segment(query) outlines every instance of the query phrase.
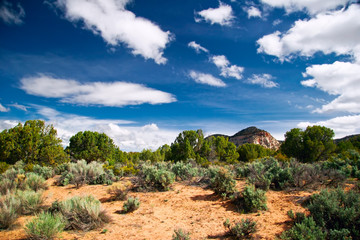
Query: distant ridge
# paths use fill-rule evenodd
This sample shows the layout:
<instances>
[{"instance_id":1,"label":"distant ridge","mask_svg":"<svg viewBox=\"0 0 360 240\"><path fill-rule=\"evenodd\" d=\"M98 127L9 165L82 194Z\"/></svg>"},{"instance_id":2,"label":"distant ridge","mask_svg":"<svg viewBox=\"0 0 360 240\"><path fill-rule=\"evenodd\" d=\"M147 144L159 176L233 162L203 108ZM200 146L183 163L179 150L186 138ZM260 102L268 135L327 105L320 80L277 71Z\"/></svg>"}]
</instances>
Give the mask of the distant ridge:
<instances>
[{"instance_id":1,"label":"distant ridge","mask_svg":"<svg viewBox=\"0 0 360 240\"><path fill-rule=\"evenodd\" d=\"M229 136L221 134L215 134L207 137L207 138L220 136L227 137L229 140L231 142L238 146L248 143L258 144L266 148L277 150L280 146L281 144L268 132L264 130L259 129L255 126L251 126L238 132L234 135L233 136Z\"/></svg>"}]
</instances>

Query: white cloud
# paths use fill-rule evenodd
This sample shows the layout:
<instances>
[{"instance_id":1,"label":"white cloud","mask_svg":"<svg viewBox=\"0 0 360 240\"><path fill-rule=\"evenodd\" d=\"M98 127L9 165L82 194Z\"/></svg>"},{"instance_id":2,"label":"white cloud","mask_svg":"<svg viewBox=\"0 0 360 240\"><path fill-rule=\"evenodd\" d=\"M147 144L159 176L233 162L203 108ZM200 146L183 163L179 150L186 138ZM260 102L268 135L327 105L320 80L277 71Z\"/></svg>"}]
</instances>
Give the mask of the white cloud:
<instances>
[{"instance_id":1,"label":"white cloud","mask_svg":"<svg viewBox=\"0 0 360 240\"><path fill-rule=\"evenodd\" d=\"M3 130L12 128L16 126L17 124L18 126L19 121L13 120L0 120L0 132L4 131Z\"/></svg>"},{"instance_id":2,"label":"white cloud","mask_svg":"<svg viewBox=\"0 0 360 240\"><path fill-rule=\"evenodd\" d=\"M15 104L11 104L7 105L10 106L26 112L28 107L23 105L17 104L19 103L13 103Z\"/></svg>"},{"instance_id":3,"label":"white cloud","mask_svg":"<svg viewBox=\"0 0 360 240\"><path fill-rule=\"evenodd\" d=\"M0 112L9 112L10 110L11 109L4 107L1 103L0 106Z\"/></svg>"},{"instance_id":4,"label":"white cloud","mask_svg":"<svg viewBox=\"0 0 360 240\"><path fill-rule=\"evenodd\" d=\"M216 56L212 56L210 60L221 70L221 74L220 75L224 77L231 77L235 78L239 80L243 78L242 74L244 70L244 68L236 65L230 65L230 63L226 57L227 56L222 55L218 55Z\"/></svg>"},{"instance_id":5,"label":"white cloud","mask_svg":"<svg viewBox=\"0 0 360 240\"><path fill-rule=\"evenodd\" d=\"M315 122L316 123L306 122L301 122L296 126L304 129L308 126L318 125L327 127L332 129L335 133L335 137L337 138L341 138L349 135L358 134L360 133L360 115L351 115L347 116L344 116L338 117L323 121Z\"/></svg>"},{"instance_id":6,"label":"white cloud","mask_svg":"<svg viewBox=\"0 0 360 240\"><path fill-rule=\"evenodd\" d=\"M272 25L275 26L276 26L282 23L282 20L278 19L277 19L273 21Z\"/></svg>"},{"instance_id":7,"label":"white cloud","mask_svg":"<svg viewBox=\"0 0 360 240\"><path fill-rule=\"evenodd\" d=\"M200 53L202 51L207 53L209 52L208 49L207 49L203 47L199 44L198 44L194 41L192 41L188 43L188 47L192 48L197 52L195 53Z\"/></svg>"},{"instance_id":8,"label":"white cloud","mask_svg":"<svg viewBox=\"0 0 360 240\"><path fill-rule=\"evenodd\" d=\"M251 84L254 84L259 85L265 88L270 88L279 87L279 84L271 80L275 78L272 75L268 74L254 74L249 78L248 77L247 82Z\"/></svg>"},{"instance_id":9,"label":"white cloud","mask_svg":"<svg viewBox=\"0 0 360 240\"><path fill-rule=\"evenodd\" d=\"M248 8L245 8L246 13L247 12L249 20L252 17L256 18L257 17L261 18L262 16L262 15L261 11L257 8L253 6L252 6Z\"/></svg>"},{"instance_id":10,"label":"white cloud","mask_svg":"<svg viewBox=\"0 0 360 240\"><path fill-rule=\"evenodd\" d=\"M337 7L346 5L349 1L350 0L260 0L264 3L269 5L273 7L281 8L285 9L287 13L289 13L297 11L305 11L311 14L314 14L325 11L330 10L336 9Z\"/></svg>"},{"instance_id":11,"label":"white cloud","mask_svg":"<svg viewBox=\"0 0 360 240\"><path fill-rule=\"evenodd\" d=\"M360 64L347 62L338 62L338 61L331 64L314 65L305 69L307 70L304 76L310 76L313 78L301 82L302 85L308 87L315 87L337 97L329 103L324 105L320 108L319 108L314 111L319 113L339 111L354 113L360 113Z\"/></svg>"},{"instance_id":12,"label":"white cloud","mask_svg":"<svg viewBox=\"0 0 360 240\"><path fill-rule=\"evenodd\" d=\"M290 30L283 34L278 31L260 38L257 42L259 45L258 52L278 57L281 61L288 60L297 55L308 57L310 57L317 52L321 52L325 54L334 53L338 55L343 55L360 56L360 6L352 3L346 11L336 11L329 13L323 13L319 14L315 17L308 20L297 20Z\"/></svg>"},{"instance_id":13,"label":"white cloud","mask_svg":"<svg viewBox=\"0 0 360 240\"><path fill-rule=\"evenodd\" d=\"M57 0L57 5L65 11L66 17L69 21L75 22L83 20L85 29L91 30L95 34L99 34L109 45L116 46L123 42L128 48L132 49L132 53L135 55L140 55L147 59L154 59L155 63L162 64L166 63L167 59L163 57L163 51L172 38L169 31L165 32L161 30L159 26L144 18L135 16L134 13L125 9L126 5L132 0L89 0Z\"/></svg>"},{"instance_id":14,"label":"white cloud","mask_svg":"<svg viewBox=\"0 0 360 240\"><path fill-rule=\"evenodd\" d=\"M189 76L198 83L218 87L225 87L226 85L222 80L215 77L210 74L207 74L194 71L190 71Z\"/></svg>"},{"instance_id":15,"label":"white cloud","mask_svg":"<svg viewBox=\"0 0 360 240\"><path fill-rule=\"evenodd\" d=\"M232 21L235 17L233 15L233 11L231 6L220 2L220 4L218 8L210 8L196 13L202 18L197 18L196 16L194 21L199 22L203 20L212 24L218 24L224 26L230 26L232 25Z\"/></svg>"},{"instance_id":16,"label":"white cloud","mask_svg":"<svg viewBox=\"0 0 360 240\"><path fill-rule=\"evenodd\" d=\"M124 82L95 82L83 83L73 80L56 78L46 75L39 75L35 77L30 77L21 79L21 84L20 88L24 90L28 94L50 98L60 98L62 102L84 105L98 105L118 107L129 105L138 105L146 103L155 104L170 103L176 101L176 98L171 94L150 88L140 84Z\"/></svg>"},{"instance_id":17,"label":"white cloud","mask_svg":"<svg viewBox=\"0 0 360 240\"><path fill-rule=\"evenodd\" d=\"M23 19L25 16L25 12L23 8L20 3L17 4L17 8L16 10L14 6L13 8L13 4L7 1L4 1L2 5L1 7L0 5L0 19L5 22L5 23L10 25L12 24L19 25L23 24Z\"/></svg>"}]
</instances>

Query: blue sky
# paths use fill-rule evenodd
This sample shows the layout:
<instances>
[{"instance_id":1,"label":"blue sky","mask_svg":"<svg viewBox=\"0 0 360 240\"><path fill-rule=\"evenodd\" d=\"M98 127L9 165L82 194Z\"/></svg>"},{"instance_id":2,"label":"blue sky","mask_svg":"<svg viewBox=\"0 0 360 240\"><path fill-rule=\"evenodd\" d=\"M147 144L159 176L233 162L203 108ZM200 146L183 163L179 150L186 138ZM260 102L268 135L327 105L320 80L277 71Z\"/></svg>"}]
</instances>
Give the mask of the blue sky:
<instances>
[{"instance_id":1,"label":"blue sky","mask_svg":"<svg viewBox=\"0 0 360 240\"><path fill-rule=\"evenodd\" d=\"M0 6L0 130L13 127L18 123L31 119L42 119L55 126L65 145L70 137L80 131L88 130L106 132L123 151L140 151L145 148L155 149L166 143L171 144L180 131L201 128L206 134L221 133L231 135L248 126L256 126L266 130L279 139L283 139L285 132L295 127L304 128L309 125L318 124L332 128L338 137L360 133L360 6L358 1L338 0L259 0L255 1L233 0L214 1L176 0L46 0L2 0Z\"/></svg>"}]
</instances>

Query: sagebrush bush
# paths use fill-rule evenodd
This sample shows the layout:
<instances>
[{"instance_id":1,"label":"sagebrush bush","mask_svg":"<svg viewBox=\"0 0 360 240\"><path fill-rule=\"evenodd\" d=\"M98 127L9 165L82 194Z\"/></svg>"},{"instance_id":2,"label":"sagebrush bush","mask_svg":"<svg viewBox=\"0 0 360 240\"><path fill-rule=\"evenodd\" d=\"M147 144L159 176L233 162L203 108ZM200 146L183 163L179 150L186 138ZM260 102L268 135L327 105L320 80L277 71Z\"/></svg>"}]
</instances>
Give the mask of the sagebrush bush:
<instances>
[{"instance_id":1,"label":"sagebrush bush","mask_svg":"<svg viewBox=\"0 0 360 240\"><path fill-rule=\"evenodd\" d=\"M290 229L286 231L281 234L280 238L286 240L324 240L326 237L326 233L323 232L321 227L317 226L315 222L312 217L305 217L301 222L297 223Z\"/></svg>"},{"instance_id":2,"label":"sagebrush bush","mask_svg":"<svg viewBox=\"0 0 360 240\"><path fill-rule=\"evenodd\" d=\"M104 209L102 209L100 201L96 199L92 196L88 196L82 197L76 196L72 198L58 203L58 209L66 221L65 230L81 230L86 231L102 227L106 223L110 223L111 219Z\"/></svg>"},{"instance_id":3,"label":"sagebrush bush","mask_svg":"<svg viewBox=\"0 0 360 240\"><path fill-rule=\"evenodd\" d=\"M70 171L69 170L70 166L69 163L64 163L57 165L54 169L55 174L60 175L64 172Z\"/></svg>"},{"instance_id":4,"label":"sagebrush bush","mask_svg":"<svg viewBox=\"0 0 360 240\"><path fill-rule=\"evenodd\" d=\"M169 190L171 185L175 180L175 174L172 172L167 170L164 166L158 165L159 166L153 165L143 165L140 174L141 184L140 188L143 188L153 190L165 191Z\"/></svg>"},{"instance_id":5,"label":"sagebrush bush","mask_svg":"<svg viewBox=\"0 0 360 240\"><path fill-rule=\"evenodd\" d=\"M257 232L257 223L251 219L249 218L245 219L241 219L241 222L235 223L233 226L230 222L228 218L223 224L226 229L228 229L228 235L233 237L236 239L251 239L253 238L253 234Z\"/></svg>"},{"instance_id":6,"label":"sagebrush bush","mask_svg":"<svg viewBox=\"0 0 360 240\"><path fill-rule=\"evenodd\" d=\"M171 170L176 176L182 180L191 180L191 179L199 174L198 168L194 167L191 163L185 163L181 161L180 161L173 164Z\"/></svg>"},{"instance_id":7,"label":"sagebrush bush","mask_svg":"<svg viewBox=\"0 0 360 240\"><path fill-rule=\"evenodd\" d=\"M26 176L23 189L27 189L26 188L36 191L49 189L48 188L48 186L44 178L41 176L35 173L29 172L31 173L27 173Z\"/></svg>"},{"instance_id":8,"label":"sagebrush bush","mask_svg":"<svg viewBox=\"0 0 360 240\"><path fill-rule=\"evenodd\" d=\"M44 199L42 195L42 192L36 192L32 190L27 190L23 191L19 190L16 192L16 196L20 201L20 213L26 215L32 215L40 212L44 208L43 203L44 203Z\"/></svg>"},{"instance_id":9,"label":"sagebrush bush","mask_svg":"<svg viewBox=\"0 0 360 240\"><path fill-rule=\"evenodd\" d=\"M132 185L130 181L125 181L127 182L119 182L114 184L108 189L108 193L111 194L111 199L115 201L121 200L125 200L127 199L127 195L130 190Z\"/></svg>"},{"instance_id":10,"label":"sagebrush bush","mask_svg":"<svg viewBox=\"0 0 360 240\"><path fill-rule=\"evenodd\" d=\"M52 167L42 166L41 166L37 164L33 166L33 172L37 174L45 179L48 179L54 176L54 171Z\"/></svg>"},{"instance_id":11,"label":"sagebrush bush","mask_svg":"<svg viewBox=\"0 0 360 240\"><path fill-rule=\"evenodd\" d=\"M4 178L0 180L0 195L3 194L3 195L7 193L9 190L9 192L13 192L15 191L17 186L17 182L13 180L11 180L7 178Z\"/></svg>"},{"instance_id":12,"label":"sagebrush bush","mask_svg":"<svg viewBox=\"0 0 360 240\"><path fill-rule=\"evenodd\" d=\"M54 215L45 211L34 218L26 224L25 229L25 230L27 234L30 239L39 240L51 240L57 237L64 229L65 225L65 221L62 216L58 214Z\"/></svg>"},{"instance_id":13,"label":"sagebrush bush","mask_svg":"<svg viewBox=\"0 0 360 240\"><path fill-rule=\"evenodd\" d=\"M124 202L123 207L123 211L126 213L132 212L138 209L140 205L140 200L137 198L130 197L127 199L128 200Z\"/></svg>"},{"instance_id":14,"label":"sagebrush bush","mask_svg":"<svg viewBox=\"0 0 360 240\"><path fill-rule=\"evenodd\" d=\"M256 212L260 210L267 210L266 200L267 200L266 196L265 195L266 192L260 189L256 189L254 185L246 185L244 189L241 194L240 194L234 199L235 203L239 209L240 211L251 212Z\"/></svg>"},{"instance_id":15,"label":"sagebrush bush","mask_svg":"<svg viewBox=\"0 0 360 240\"><path fill-rule=\"evenodd\" d=\"M14 194L13 194L8 193L0 197L0 229L6 229L10 227L16 220L19 214L20 202Z\"/></svg>"},{"instance_id":16,"label":"sagebrush bush","mask_svg":"<svg viewBox=\"0 0 360 240\"><path fill-rule=\"evenodd\" d=\"M210 188L214 190L217 194L226 194L228 197L236 191L236 182L232 173L232 172L224 168L222 168L217 171L216 172L213 177L210 178Z\"/></svg>"},{"instance_id":17,"label":"sagebrush bush","mask_svg":"<svg viewBox=\"0 0 360 240\"><path fill-rule=\"evenodd\" d=\"M173 237L172 235L172 240L188 240L192 239L190 237L190 233L180 228L179 229L175 229L174 232Z\"/></svg>"}]
</instances>

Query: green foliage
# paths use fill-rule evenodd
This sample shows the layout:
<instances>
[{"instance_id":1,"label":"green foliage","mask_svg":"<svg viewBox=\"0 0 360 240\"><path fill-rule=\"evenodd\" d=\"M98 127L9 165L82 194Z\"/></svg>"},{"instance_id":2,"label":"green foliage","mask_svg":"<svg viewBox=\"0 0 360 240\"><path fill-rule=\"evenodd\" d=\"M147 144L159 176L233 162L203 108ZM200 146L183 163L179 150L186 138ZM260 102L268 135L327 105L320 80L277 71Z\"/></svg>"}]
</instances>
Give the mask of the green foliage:
<instances>
[{"instance_id":1,"label":"green foliage","mask_svg":"<svg viewBox=\"0 0 360 240\"><path fill-rule=\"evenodd\" d=\"M281 234L280 238L286 240L323 240L326 238L326 234L322 231L321 227L317 226L315 222L312 217L305 217L303 221L299 223L295 223L295 225L290 229L286 231Z\"/></svg>"},{"instance_id":2,"label":"green foliage","mask_svg":"<svg viewBox=\"0 0 360 240\"><path fill-rule=\"evenodd\" d=\"M127 213L133 212L139 208L140 204L140 200L137 198L130 197L127 199L128 200L124 202L123 206L123 210L126 214Z\"/></svg>"},{"instance_id":3,"label":"green foliage","mask_svg":"<svg viewBox=\"0 0 360 240\"><path fill-rule=\"evenodd\" d=\"M44 200L42 196L42 192L36 192L31 190L27 190L23 191L19 190L16 192L16 196L20 201L20 206L19 211L21 214L28 215L32 215L38 213L42 210L43 210L43 206Z\"/></svg>"},{"instance_id":4,"label":"green foliage","mask_svg":"<svg viewBox=\"0 0 360 240\"><path fill-rule=\"evenodd\" d=\"M127 195L130 190L131 186L131 182L127 181L128 182L119 182L114 184L108 189L108 193L112 195L111 199L115 201L120 200L125 200L127 197Z\"/></svg>"},{"instance_id":5,"label":"green foliage","mask_svg":"<svg viewBox=\"0 0 360 240\"><path fill-rule=\"evenodd\" d=\"M23 126L20 122L16 127L2 131L0 134L0 160L9 164L13 164L21 159L27 164L32 164L55 165L63 162L67 160L67 156L64 151L61 145L61 139L57 137L57 132L52 125L46 126L44 121L38 120L28 120Z\"/></svg>"},{"instance_id":6,"label":"green foliage","mask_svg":"<svg viewBox=\"0 0 360 240\"><path fill-rule=\"evenodd\" d=\"M160 165L156 166L157 165L151 166L153 165L143 165L140 173L141 185L146 189L155 189L161 191L165 191L169 190L170 186L175 180L175 175L173 172L169 171L164 167Z\"/></svg>"},{"instance_id":7,"label":"green foliage","mask_svg":"<svg viewBox=\"0 0 360 240\"><path fill-rule=\"evenodd\" d=\"M245 219L241 219L241 222L236 223L233 225L232 226L228 218L224 223L223 222L224 227L228 229L228 235L233 237L236 239L253 239L253 234L257 232L257 223L251 219L249 218Z\"/></svg>"},{"instance_id":8,"label":"green foliage","mask_svg":"<svg viewBox=\"0 0 360 240\"><path fill-rule=\"evenodd\" d=\"M189 163L185 163L181 161L179 161L172 165L171 171L179 178L182 180L191 180L191 179L199 174L199 172L198 168L194 167L193 164Z\"/></svg>"},{"instance_id":9,"label":"green foliage","mask_svg":"<svg viewBox=\"0 0 360 240\"><path fill-rule=\"evenodd\" d=\"M0 162L0 174L4 173L7 169L9 169L11 165L10 165L5 162Z\"/></svg>"},{"instance_id":10,"label":"green foliage","mask_svg":"<svg viewBox=\"0 0 360 240\"><path fill-rule=\"evenodd\" d=\"M360 194L355 192L351 191L346 192L341 189L331 191L327 190L322 191L318 194L316 194L311 197L310 204L306 207L309 209L310 213L314 220L319 226L324 228L329 231L331 230L342 231L342 229L347 229L353 239L360 239L360 230L358 226L360 226ZM339 234L339 232L335 232L333 231L332 235Z\"/></svg>"},{"instance_id":11,"label":"green foliage","mask_svg":"<svg viewBox=\"0 0 360 240\"><path fill-rule=\"evenodd\" d=\"M176 139L172 145L171 143L170 151L167 156L166 159L168 160L172 160L176 162L179 161L186 161L189 159L195 159L197 154L199 153L204 141L204 138L202 130L196 130L198 131L190 130L188 131L184 131L178 135Z\"/></svg>"},{"instance_id":12,"label":"green foliage","mask_svg":"<svg viewBox=\"0 0 360 240\"><path fill-rule=\"evenodd\" d=\"M269 149L266 148L258 144L253 144L247 143L238 147L237 151L239 155L239 160L245 162L253 161L253 160L261 158L268 157L274 155L275 152L273 150Z\"/></svg>"},{"instance_id":13,"label":"green foliage","mask_svg":"<svg viewBox=\"0 0 360 240\"><path fill-rule=\"evenodd\" d=\"M18 216L20 205L20 200L16 198L14 194L6 193L8 194L6 194L2 196L0 194L0 229L6 229L10 227L16 220Z\"/></svg>"},{"instance_id":14,"label":"green foliage","mask_svg":"<svg viewBox=\"0 0 360 240\"><path fill-rule=\"evenodd\" d=\"M272 183L274 179L278 177L278 176L282 170L282 169L278 161L274 158L270 157L271 158L266 158L255 161L250 164L247 165L248 179L249 183L254 184L256 188L260 188L266 191L270 188L270 184Z\"/></svg>"},{"instance_id":15,"label":"green foliage","mask_svg":"<svg viewBox=\"0 0 360 240\"><path fill-rule=\"evenodd\" d=\"M190 237L190 233L180 228L175 230L174 229L174 233L172 237L172 240L188 240L192 239Z\"/></svg>"},{"instance_id":16,"label":"green foliage","mask_svg":"<svg viewBox=\"0 0 360 240\"><path fill-rule=\"evenodd\" d=\"M61 215L53 215L50 213L45 212L38 215L38 216L27 223L26 226L25 230L27 234L30 239L39 240L50 240L55 239L58 235L58 234L62 232L65 226L64 220Z\"/></svg>"},{"instance_id":17,"label":"green foliage","mask_svg":"<svg viewBox=\"0 0 360 240\"><path fill-rule=\"evenodd\" d=\"M44 190L48 189L48 186L44 178L35 173L34 173L31 172L26 174L25 182L24 184L25 188L28 188L34 191Z\"/></svg>"},{"instance_id":18,"label":"green foliage","mask_svg":"<svg viewBox=\"0 0 360 240\"><path fill-rule=\"evenodd\" d=\"M108 161L115 160L119 154L120 150L114 145L113 140L104 133L101 133L89 131L85 131L83 132L79 132L75 135L71 137L69 145L66 150L72 158L79 160L84 159L89 163L93 161L101 161L103 162Z\"/></svg>"},{"instance_id":19,"label":"green foliage","mask_svg":"<svg viewBox=\"0 0 360 240\"><path fill-rule=\"evenodd\" d=\"M222 136L219 136L214 139L214 141L215 149L217 158L219 161L226 162L230 164L236 163L239 157L239 154L236 149L236 145L233 143L228 141L228 138L226 138Z\"/></svg>"},{"instance_id":20,"label":"green foliage","mask_svg":"<svg viewBox=\"0 0 360 240\"><path fill-rule=\"evenodd\" d=\"M72 198L59 203L58 201L57 206L58 210L62 215L66 221L65 230L78 230L87 231L102 227L105 223L109 223L111 220L110 216L102 209L100 201L96 199L92 196L86 196L82 197L76 196Z\"/></svg>"},{"instance_id":21,"label":"green foliage","mask_svg":"<svg viewBox=\"0 0 360 240\"><path fill-rule=\"evenodd\" d=\"M335 150L336 146L333 141L334 132L330 129L325 127L319 126L310 126L304 131L300 130L302 129L296 128L292 129L285 134L285 140L281 147L281 151L290 157L294 157L303 162L314 162L322 160L326 160Z\"/></svg>"},{"instance_id":22,"label":"green foliage","mask_svg":"<svg viewBox=\"0 0 360 240\"><path fill-rule=\"evenodd\" d=\"M232 173L232 172L224 168L219 168L221 169L216 169L212 176L210 176L210 188L214 190L217 194L226 194L228 197L236 191L236 182Z\"/></svg>"},{"instance_id":23,"label":"green foliage","mask_svg":"<svg viewBox=\"0 0 360 240\"><path fill-rule=\"evenodd\" d=\"M239 194L235 199L235 204L238 206L239 210L243 210L246 212L256 212L260 210L267 210L266 200L267 200L266 196L265 195L266 192L260 189L256 189L254 185L246 185L240 196Z\"/></svg>"},{"instance_id":24,"label":"green foliage","mask_svg":"<svg viewBox=\"0 0 360 240\"><path fill-rule=\"evenodd\" d=\"M54 176L54 171L52 167L42 166L41 166L37 164L33 166L33 172L39 175L45 179L48 179Z\"/></svg>"},{"instance_id":25,"label":"green foliage","mask_svg":"<svg viewBox=\"0 0 360 240\"><path fill-rule=\"evenodd\" d=\"M65 172L69 171L70 167L70 164L68 163L64 163L57 165L54 170L55 174L60 175Z\"/></svg>"},{"instance_id":26,"label":"green foliage","mask_svg":"<svg viewBox=\"0 0 360 240\"><path fill-rule=\"evenodd\" d=\"M347 151L337 155L322 163L322 168L327 169L332 169L337 170L341 172L348 177L360 178L360 153L354 150L349 150Z\"/></svg>"}]
</instances>

